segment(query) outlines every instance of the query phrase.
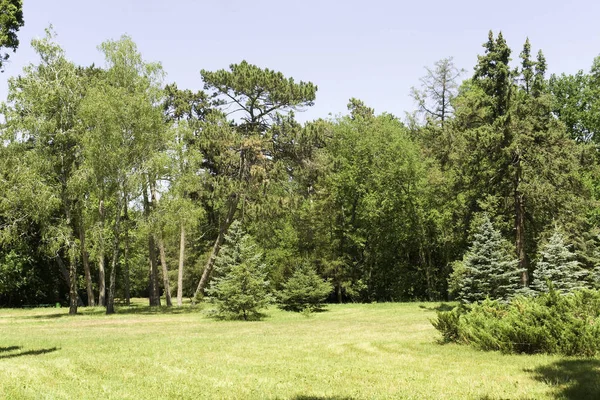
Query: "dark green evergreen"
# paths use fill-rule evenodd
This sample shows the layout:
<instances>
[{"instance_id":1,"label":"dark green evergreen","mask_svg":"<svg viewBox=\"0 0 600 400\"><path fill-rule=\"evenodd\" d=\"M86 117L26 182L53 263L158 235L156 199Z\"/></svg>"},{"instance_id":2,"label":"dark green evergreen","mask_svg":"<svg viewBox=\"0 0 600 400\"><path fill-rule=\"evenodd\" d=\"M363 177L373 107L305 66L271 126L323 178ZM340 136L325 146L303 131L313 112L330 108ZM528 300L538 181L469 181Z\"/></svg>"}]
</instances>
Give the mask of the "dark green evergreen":
<instances>
[{"instance_id":1,"label":"dark green evergreen","mask_svg":"<svg viewBox=\"0 0 600 400\"><path fill-rule=\"evenodd\" d=\"M314 266L307 262L298 265L292 275L284 284L282 289L278 294L279 307L287 311L294 311L298 312L304 310L315 311L322 310L324 300L332 293L333 287L328 281L325 281L318 275Z\"/></svg>"}]
</instances>

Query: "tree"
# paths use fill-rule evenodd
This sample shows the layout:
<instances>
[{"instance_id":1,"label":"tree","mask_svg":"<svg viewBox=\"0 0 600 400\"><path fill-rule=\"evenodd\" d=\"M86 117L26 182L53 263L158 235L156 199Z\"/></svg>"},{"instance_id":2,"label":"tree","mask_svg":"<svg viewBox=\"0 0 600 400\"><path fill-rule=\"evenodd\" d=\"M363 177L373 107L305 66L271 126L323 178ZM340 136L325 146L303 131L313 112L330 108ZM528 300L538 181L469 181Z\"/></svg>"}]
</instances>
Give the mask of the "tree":
<instances>
[{"instance_id":1,"label":"tree","mask_svg":"<svg viewBox=\"0 0 600 400\"><path fill-rule=\"evenodd\" d=\"M507 246L499 231L495 229L488 216L484 215L473 236L473 241L470 248L463 258L463 264L464 270L460 272L463 280L459 284L458 298L464 303L472 303L481 301L488 297L494 300L506 300L515 294L519 286L519 272L517 260L510 256Z\"/></svg>"},{"instance_id":2,"label":"tree","mask_svg":"<svg viewBox=\"0 0 600 400\"><path fill-rule=\"evenodd\" d=\"M464 71L459 69L454 65L452 57L448 57L436 62L433 69L426 67L427 74L420 79L421 83L421 89L412 88L411 93L412 97L417 103L419 108L419 112L424 113L428 119L438 122L443 129L446 120L452 116L453 112L452 102L457 93L458 85L457 80Z\"/></svg>"},{"instance_id":3,"label":"tree","mask_svg":"<svg viewBox=\"0 0 600 400\"><path fill-rule=\"evenodd\" d=\"M30 184L40 187L32 193L44 194L48 204L42 207L38 203L33 210L28 210L33 215L43 210L47 213L42 223L44 246L64 271L63 275L69 286L70 314L76 314L79 302L77 268L78 251L77 235L80 211L80 191L75 178L81 161L81 130L78 119L78 110L85 92L75 65L66 59L64 52L54 40L54 34L48 29L45 38L33 40L32 45L40 57L40 64L25 67L23 75L9 80L8 106L5 110L7 140L22 161L29 160L26 168L19 168L20 176L16 176L17 185ZM66 268L63 258L68 260Z\"/></svg>"},{"instance_id":4,"label":"tree","mask_svg":"<svg viewBox=\"0 0 600 400\"><path fill-rule=\"evenodd\" d=\"M313 265L305 261L297 266L292 276L284 283L283 288L278 294L278 298L281 308L288 311L302 311L307 309L311 311L320 310L324 301L332 291L333 287L330 282L323 280L317 273Z\"/></svg>"},{"instance_id":5,"label":"tree","mask_svg":"<svg viewBox=\"0 0 600 400\"><path fill-rule=\"evenodd\" d=\"M0 0L0 48L12 49L14 53L19 45L17 33L24 24L22 7L23 9L22 0ZM9 53L0 54L0 71L3 71L3 67L9 57Z\"/></svg>"},{"instance_id":6,"label":"tree","mask_svg":"<svg viewBox=\"0 0 600 400\"><path fill-rule=\"evenodd\" d=\"M196 295L202 292L208 281L225 236L236 214L239 205L257 198L256 192L266 184L273 154L271 149L274 141L266 133L276 118L277 113L312 105L318 88L310 82L296 82L291 78L285 78L282 73L258 67L243 61L239 64L232 64L229 71L219 70L215 72L201 71L205 89L215 98L221 99L224 110L228 115L240 113L240 123L232 127L217 118L207 128L207 136L214 134L213 138L222 144L220 148L214 149L215 142L207 142L204 154L207 158L207 165L218 178L212 181L215 188L224 194L223 211L219 218L219 225L217 236L197 287Z\"/></svg>"},{"instance_id":7,"label":"tree","mask_svg":"<svg viewBox=\"0 0 600 400\"><path fill-rule=\"evenodd\" d=\"M268 306L272 301L272 297L269 291L269 283L267 279L266 268L261 262L262 254L258 251L253 239L248 235L244 234L240 223L237 221L232 224L221 253L215 263L215 269L219 276L212 280L210 287L207 291L210 300L216 304L216 314L218 318L252 320L259 319L262 315L260 311Z\"/></svg>"},{"instance_id":8,"label":"tree","mask_svg":"<svg viewBox=\"0 0 600 400\"><path fill-rule=\"evenodd\" d=\"M563 235L556 229L547 242L540 251L539 258L534 275L535 280L532 284L532 288L539 292L545 292L549 291L548 282L557 290L563 293L568 292L585 287L585 283L581 281L586 276L586 271L582 270L579 263L576 259L576 255L570 251L568 247L564 242Z\"/></svg>"}]
</instances>

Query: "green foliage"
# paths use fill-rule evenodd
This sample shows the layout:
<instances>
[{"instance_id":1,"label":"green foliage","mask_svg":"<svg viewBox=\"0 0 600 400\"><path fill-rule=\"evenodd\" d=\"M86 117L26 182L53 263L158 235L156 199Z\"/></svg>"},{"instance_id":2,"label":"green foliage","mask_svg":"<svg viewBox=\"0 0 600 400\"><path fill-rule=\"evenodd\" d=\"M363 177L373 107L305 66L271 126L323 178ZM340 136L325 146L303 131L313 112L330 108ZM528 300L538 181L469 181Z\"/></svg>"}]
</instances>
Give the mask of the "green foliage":
<instances>
[{"instance_id":1,"label":"green foliage","mask_svg":"<svg viewBox=\"0 0 600 400\"><path fill-rule=\"evenodd\" d=\"M19 44L17 33L24 24L23 15L23 7L22 0L0 0L0 48L6 48L14 51L18 48ZM0 56L0 70L9 58L9 54L7 53Z\"/></svg>"},{"instance_id":2,"label":"green foliage","mask_svg":"<svg viewBox=\"0 0 600 400\"><path fill-rule=\"evenodd\" d=\"M537 264L534 274L535 279L531 286L534 290L542 292L548 291L548 283L551 283L556 290L562 293L569 292L576 289L581 289L586 285L583 281L587 271L582 270L578 261L575 259L576 255L570 251L568 247L564 242L561 232L555 231L540 252L540 258Z\"/></svg>"},{"instance_id":3,"label":"green foliage","mask_svg":"<svg viewBox=\"0 0 600 400\"><path fill-rule=\"evenodd\" d=\"M482 350L495 350L507 353L544 353L591 357L600 353L600 291L578 290L569 295L560 295L558 291L551 289L548 293L544 293L536 297L516 297L509 304L488 299L479 304L474 304L464 311L457 309L447 312L438 312L438 319L432 322L446 340L470 345Z\"/></svg>"},{"instance_id":4,"label":"green foliage","mask_svg":"<svg viewBox=\"0 0 600 400\"><path fill-rule=\"evenodd\" d=\"M307 309L313 311L317 311L322 309L322 303L332 291L333 287L330 282L324 281L317 273L314 267L309 262L305 262L298 265L291 277L283 285L283 289L278 293L279 307L285 310L299 312Z\"/></svg>"},{"instance_id":5,"label":"green foliage","mask_svg":"<svg viewBox=\"0 0 600 400\"><path fill-rule=\"evenodd\" d=\"M454 283L458 288L458 297L462 302L471 303L481 301L487 298L502 300L507 300L514 295L519 287L519 271L517 267L517 261L508 253L506 244L499 231L494 228L492 223L486 214L475 232L472 245L463 258L462 264L458 264L461 268L455 272L454 279L458 283Z\"/></svg>"},{"instance_id":6,"label":"green foliage","mask_svg":"<svg viewBox=\"0 0 600 400\"><path fill-rule=\"evenodd\" d=\"M262 254L257 249L253 239L248 235L244 234L239 221L235 221L232 225L226 238L225 244L215 263L215 271L218 275L211 283L210 288L206 290L210 301L216 305L216 310L214 315L218 318L229 319L258 320L262 317L261 311L273 302L272 295L270 294L265 265L261 263Z\"/></svg>"}]
</instances>

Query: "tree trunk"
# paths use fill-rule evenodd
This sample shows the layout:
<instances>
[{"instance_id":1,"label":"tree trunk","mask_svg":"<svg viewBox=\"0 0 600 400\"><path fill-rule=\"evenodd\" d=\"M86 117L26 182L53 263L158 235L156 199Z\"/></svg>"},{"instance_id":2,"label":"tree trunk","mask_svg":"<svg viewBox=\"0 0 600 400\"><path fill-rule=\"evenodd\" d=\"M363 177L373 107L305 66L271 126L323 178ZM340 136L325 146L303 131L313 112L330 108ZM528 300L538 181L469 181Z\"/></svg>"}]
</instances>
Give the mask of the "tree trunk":
<instances>
[{"instance_id":1,"label":"tree trunk","mask_svg":"<svg viewBox=\"0 0 600 400\"><path fill-rule=\"evenodd\" d=\"M70 255L69 270L69 282L70 280L69 289L69 300L70 305L69 310L69 315L77 315L78 303L80 299L78 295L78 290L76 264L76 259L75 254L74 243L71 243L69 251Z\"/></svg>"},{"instance_id":2,"label":"tree trunk","mask_svg":"<svg viewBox=\"0 0 600 400\"><path fill-rule=\"evenodd\" d=\"M125 300L125 304L130 307L130 278L129 261L128 263L129 257L129 232L127 227L125 230L125 236L124 259L124 282Z\"/></svg>"},{"instance_id":3,"label":"tree trunk","mask_svg":"<svg viewBox=\"0 0 600 400\"><path fill-rule=\"evenodd\" d=\"M160 260L162 269L164 290L165 292L166 303L169 308L172 304L168 272L168 268L166 260L166 255L163 237L162 234L162 229L161 230L157 238L158 245L159 249ZM150 182L150 186L152 198L155 205L158 205L158 199L155 185Z\"/></svg>"},{"instance_id":4,"label":"tree trunk","mask_svg":"<svg viewBox=\"0 0 600 400\"><path fill-rule=\"evenodd\" d=\"M63 279L69 288L70 288L70 281L71 283L69 271L67 269L62 259L58 254L56 258ZM82 300L78 294L77 295L77 305L79 306L83 306L84 304Z\"/></svg>"},{"instance_id":5,"label":"tree trunk","mask_svg":"<svg viewBox=\"0 0 600 400\"><path fill-rule=\"evenodd\" d=\"M124 211L124 237L124 258L123 262L124 264L123 268L124 280L125 304L130 307L130 281L129 258L129 227L128 202L127 196L125 195L123 207Z\"/></svg>"},{"instance_id":6,"label":"tree trunk","mask_svg":"<svg viewBox=\"0 0 600 400\"><path fill-rule=\"evenodd\" d=\"M158 274L156 262L157 259L156 254L156 247L153 233L148 233L148 249L150 269L149 272L149 306L160 306L160 295L158 281ZM143 189L143 204L145 217L149 219L150 211L150 203L148 197L147 190Z\"/></svg>"},{"instance_id":7,"label":"tree trunk","mask_svg":"<svg viewBox=\"0 0 600 400\"><path fill-rule=\"evenodd\" d=\"M114 231L113 248L113 252L111 264L111 268L109 282L109 287L108 300L106 308L106 314L112 314L115 312L114 305L115 298L116 278L116 271L119 255L119 251L120 247L119 242L120 230L120 226L122 203L122 198L119 194L119 198L117 204L117 209L115 219Z\"/></svg>"},{"instance_id":8,"label":"tree trunk","mask_svg":"<svg viewBox=\"0 0 600 400\"><path fill-rule=\"evenodd\" d=\"M180 232L180 241L179 262L178 269L177 292L177 306L182 307L183 287L183 271L184 267L185 247L185 229L182 221Z\"/></svg>"},{"instance_id":9,"label":"tree trunk","mask_svg":"<svg viewBox=\"0 0 600 400\"><path fill-rule=\"evenodd\" d=\"M520 191L520 184L522 171L521 168L520 159L518 159L516 163L515 186L514 196L515 206L515 227L516 235L515 246L520 269L522 270L521 275L521 282L524 288L529 285L529 276L527 266L525 248L524 221L524 206L523 195Z\"/></svg>"},{"instance_id":10,"label":"tree trunk","mask_svg":"<svg viewBox=\"0 0 600 400\"><path fill-rule=\"evenodd\" d=\"M95 302L94 295L92 287L92 283L90 267L89 262L89 256L86 249L85 242L85 230L82 217L80 228L81 255L84 269L88 299L88 306L93 307L95 306Z\"/></svg>"},{"instance_id":11,"label":"tree trunk","mask_svg":"<svg viewBox=\"0 0 600 400\"><path fill-rule=\"evenodd\" d=\"M195 297L202 293L206 286L209 278L214 266L214 263L218 255L221 246L227 233L229 228L233 221L233 218L237 209L239 197L236 193L230 197L228 211L225 220L221 224L217 238L214 244L210 255L206 263L204 270L197 288L195 292Z\"/></svg>"},{"instance_id":12,"label":"tree trunk","mask_svg":"<svg viewBox=\"0 0 600 400\"><path fill-rule=\"evenodd\" d=\"M104 233L105 216L104 203L101 199L99 205L100 225L99 240L98 253L97 258L98 256L99 291L98 306L105 306L106 303L105 298L106 291L105 284L105 274Z\"/></svg>"},{"instance_id":13,"label":"tree trunk","mask_svg":"<svg viewBox=\"0 0 600 400\"><path fill-rule=\"evenodd\" d=\"M168 268L166 260L166 256L164 242L161 236L160 238L159 236L158 241L160 255L160 259L162 268L163 278L164 289L165 293L166 303L168 307L172 306L171 294L170 293L170 288L168 272Z\"/></svg>"}]
</instances>

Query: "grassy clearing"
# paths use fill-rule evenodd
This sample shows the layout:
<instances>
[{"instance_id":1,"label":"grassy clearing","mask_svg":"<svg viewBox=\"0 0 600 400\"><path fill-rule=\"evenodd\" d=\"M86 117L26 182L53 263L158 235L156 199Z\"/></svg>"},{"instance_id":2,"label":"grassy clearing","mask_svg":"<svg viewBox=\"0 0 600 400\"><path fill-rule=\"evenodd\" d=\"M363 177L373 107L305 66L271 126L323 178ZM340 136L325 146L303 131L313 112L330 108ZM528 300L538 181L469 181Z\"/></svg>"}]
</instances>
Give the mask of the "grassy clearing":
<instances>
[{"instance_id":1,"label":"grassy clearing","mask_svg":"<svg viewBox=\"0 0 600 400\"><path fill-rule=\"evenodd\" d=\"M476 351L464 346L436 344L437 333L429 322L439 304L431 303L402 304L331 305L328 312L313 314L310 318L272 308L266 320L259 322L228 322L209 320L202 311L189 308L152 310L142 305L118 308L118 315L105 316L102 309L84 309L82 315L69 317L66 309L0 310L0 398L17 399L25 398L70 399L78 398L133 399L239 398L244 399L381 399L397 398L418 399L508 398L526 399L600 399L600 359L580 360L541 355L533 356L514 356Z\"/></svg>"}]
</instances>

